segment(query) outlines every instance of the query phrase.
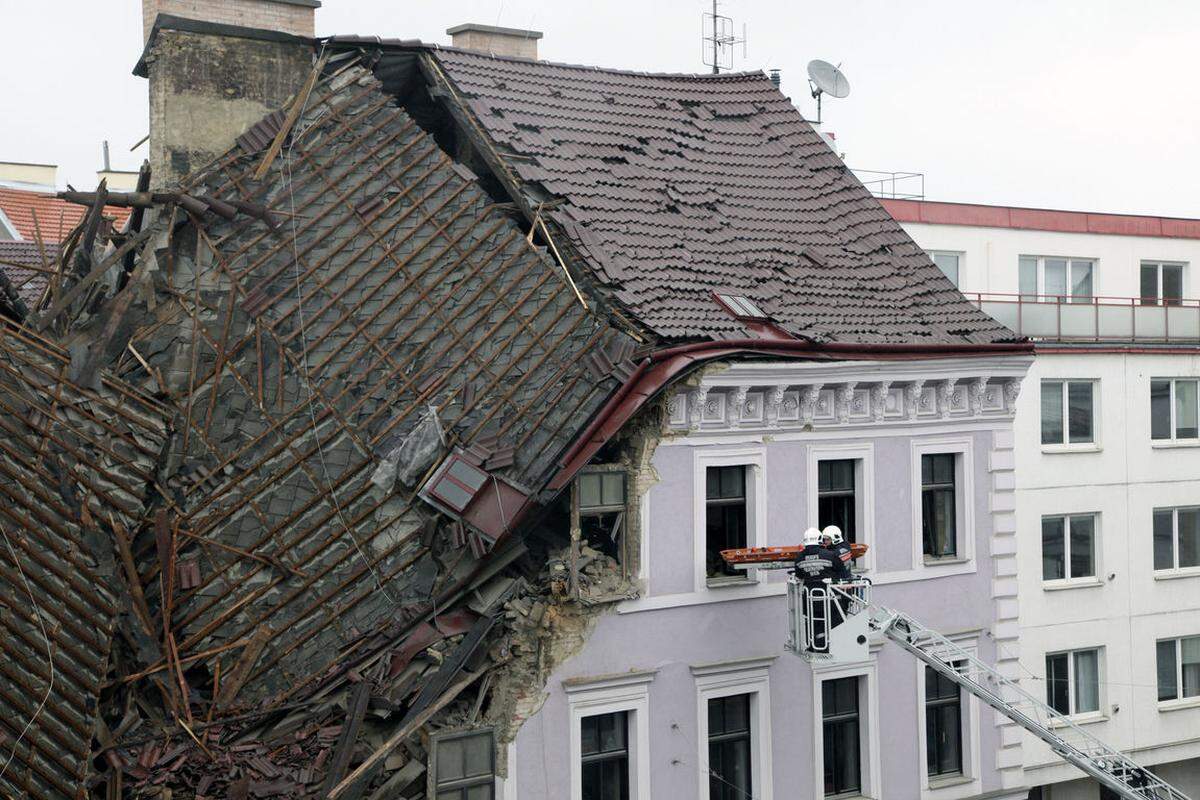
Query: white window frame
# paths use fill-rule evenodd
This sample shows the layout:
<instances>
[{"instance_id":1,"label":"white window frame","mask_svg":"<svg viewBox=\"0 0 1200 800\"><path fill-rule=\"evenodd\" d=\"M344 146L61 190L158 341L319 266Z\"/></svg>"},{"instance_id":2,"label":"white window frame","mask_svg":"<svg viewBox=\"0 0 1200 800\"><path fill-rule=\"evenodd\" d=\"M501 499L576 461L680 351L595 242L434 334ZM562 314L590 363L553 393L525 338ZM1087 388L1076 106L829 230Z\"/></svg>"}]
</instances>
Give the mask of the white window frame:
<instances>
[{"instance_id":1,"label":"white window frame","mask_svg":"<svg viewBox=\"0 0 1200 800\"><path fill-rule=\"evenodd\" d=\"M859 677L860 753L860 797L869 798L878 797L882 787L877 668L873 651L870 660L856 665L823 668L814 664L812 685L813 689L813 751L812 756L814 787L813 798L824 798L823 760L824 756L822 683L827 680L850 677Z\"/></svg>"},{"instance_id":2,"label":"white window frame","mask_svg":"<svg viewBox=\"0 0 1200 800\"><path fill-rule=\"evenodd\" d=\"M964 272L965 253L961 251L945 250L927 250L926 252L930 259L936 265L935 255L954 256L957 260L957 280L950 281L961 290Z\"/></svg>"},{"instance_id":3,"label":"white window frame","mask_svg":"<svg viewBox=\"0 0 1200 800\"><path fill-rule=\"evenodd\" d=\"M911 447L910 484L912 512L912 569L937 572L945 567L968 565L973 571L975 563L975 542L974 443L970 437L914 440ZM922 490L921 455L954 454L955 458L957 556L952 558L925 558L923 551L922 520Z\"/></svg>"},{"instance_id":4,"label":"white window frame","mask_svg":"<svg viewBox=\"0 0 1200 800\"><path fill-rule=\"evenodd\" d=\"M1157 707L1160 711L1191 707L1200 706L1200 695L1195 695L1188 697L1182 697L1183 683L1182 670L1181 639L1200 639L1200 634L1194 634L1169 637L1156 640L1155 657L1156 661L1155 665L1157 674L1157 644L1167 641L1174 643L1174 660L1176 688L1180 696L1172 699L1157 701Z\"/></svg>"},{"instance_id":5,"label":"white window frame","mask_svg":"<svg viewBox=\"0 0 1200 800\"><path fill-rule=\"evenodd\" d=\"M831 460L855 460L855 494L857 534L857 541L869 546L867 553L857 561L856 571L871 573L875 568L875 532L874 443L840 445L826 444L809 445L807 453L807 475L806 486L808 523L801 527L815 526L818 520L819 498L819 462Z\"/></svg>"},{"instance_id":6,"label":"white window frame","mask_svg":"<svg viewBox=\"0 0 1200 800\"><path fill-rule=\"evenodd\" d=\"M920 787L922 800L960 800L980 794L982 790L981 751L981 721L983 712L979 699L973 694L962 689L961 711L963 732L962 751L962 774L954 776L931 777L926 770L927 751L925 671L928 667L922 662L918 662L916 675L918 763L921 771ZM973 657L978 657L978 647L976 635L963 638L950 638Z\"/></svg>"},{"instance_id":7,"label":"white window frame","mask_svg":"<svg viewBox=\"0 0 1200 800\"><path fill-rule=\"evenodd\" d=\"M1200 564L1191 566L1179 566L1179 532L1178 515L1180 511L1196 510L1199 506L1193 505L1182 505L1178 506L1158 506L1151 509L1151 566L1153 574L1157 578L1182 577L1200 575ZM1159 569L1154 568L1153 553L1153 514L1170 511L1172 515L1172 567Z\"/></svg>"},{"instance_id":8,"label":"white window frame","mask_svg":"<svg viewBox=\"0 0 1200 800\"><path fill-rule=\"evenodd\" d=\"M1188 262L1165 260L1144 259L1139 262L1138 281L1138 299L1140 304L1160 306L1165 305L1162 288L1164 267L1179 267L1181 271L1181 300L1187 297L1186 282L1188 271ZM1154 267L1156 274L1156 291L1153 304L1144 303L1148 298L1141 296L1141 270L1145 267Z\"/></svg>"},{"instance_id":9,"label":"white window frame","mask_svg":"<svg viewBox=\"0 0 1200 800\"><path fill-rule=\"evenodd\" d=\"M1037 302L1076 304L1080 303L1084 304L1093 302L1098 295L1097 288L1097 270L1099 259L1094 257L1054 255L1036 255L1025 253L1018 255L1018 292L1022 298L1029 296L1020 289L1020 259L1034 259L1036 264ZM1048 295L1045 289L1045 263L1047 259L1066 261L1066 295ZM1070 293L1072 285L1073 262L1086 262L1090 264L1092 287L1091 294L1077 299Z\"/></svg>"},{"instance_id":10,"label":"white window frame","mask_svg":"<svg viewBox=\"0 0 1200 800\"><path fill-rule=\"evenodd\" d=\"M1095 451L1100 449L1100 380L1096 378L1043 378L1039 381L1038 416L1038 438L1042 452L1066 452ZM1090 383L1092 387L1091 415L1092 419L1092 440L1088 442L1069 442L1069 383ZM1057 383L1062 385L1062 410L1063 430L1062 441L1054 443L1041 443L1041 429L1042 425L1041 408L1041 393L1046 383Z\"/></svg>"},{"instance_id":11,"label":"white window frame","mask_svg":"<svg viewBox=\"0 0 1200 800\"><path fill-rule=\"evenodd\" d=\"M570 800L582 800L581 724L582 718L623 711L628 712L629 728L627 738L629 758L630 800L650 800L649 686L657 674L657 670L631 672L595 679L569 679L561 682L567 696L570 728L569 750L570 758Z\"/></svg>"},{"instance_id":12,"label":"white window frame","mask_svg":"<svg viewBox=\"0 0 1200 800\"><path fill-rule=\"evenodd\" d=\"M720 591L724 588L760 583L763 579L762 570L748 569L744 579L732 578L709 581L706 576L706 476L708 467L731 466L746 466L747 547L765 546L767 542L766 521L766 444L757 444L749 447L723 448L698 447L694 450L693 469L693 539L694 551L693 555L694 591L699 592Z\"/></svg>"},{"instance_id":13,"label":"white window frame","mask_svg":"<svg viewBox=\"0 0 1200 800\"><path fill-rule=\"evenodd\" d=\"M1150 441L1152 447L1193 446L1200 443L1200 429L1197 437L1187 438L1176 438L1176 384L1181 381L1198 382L1197 404L1200 405L1200 378L1194 377L1175 377L1153 376L1149 380L1148 387L1152 392L1152 385L1156 382L1169 382L1170 389L1168 399L1170 437L1158 439L1153 438L1153 405L1150 406Z\"/></svg>"},{"instance_id":14,"label":"white window frame","mask_svg":"<svg viewBox=\"0 0 1200 800\"><path fill-rule=\"evenodd\" d=\"M1070 713L1066 715L1074 722L1097 721L1107 719L1106 707L1106 670L1105 647L1101 645L1076 647L1070 649L1047 651L1043 656L1042 665L1045 670L1045 659L1050 656L1067 655L1068 683L1067 691ZM1076 682L1074 654L1093 651L1097 653L1097 711L1078 712L1074 711ZM1048 683L1050 677L1047 675L1043 677L1043 686ZM1046 697L1047 705L1050 698Z\"/></svg>"},{"instance_id":15,"label":"white window frame","mask_svg":"<svg viewBox=\"0 0 1200 800\"><path fill-rule=\"evenodd\" d=\"M705 766L700 776L699 800L709 800L708 761L708 700L743 694L750 694L751 776L754 797L758 800L773 800L772 729L770 715L771 698L768 673L775 656L760 658L743 659L691 667L697 694L697 763Z\"/></svg>"},{"instance_id":16,"label":"white window frame","mask_svg":"<svg viewBox=\"0 0 1200 800\"><path fill-rule=\"evenodd\" d=\"M1093 575L1078 578L1066 577L1059 579L1045 579L1044 573L1041 581L1044 591L1102 585L1099 576L1103 574L1102 567L1101 529L1102 515L1099 511L1081 511L1044 514L1039 518L1039 557L1044 546L1044 535L1042 529L1045 520L1052 518L1064 518L1064 557L1066 561L1066 572L1070 572L1070 521L1072 517L1081 517L1090 516L1093 520Z\"/></svg>"}]
</instances>

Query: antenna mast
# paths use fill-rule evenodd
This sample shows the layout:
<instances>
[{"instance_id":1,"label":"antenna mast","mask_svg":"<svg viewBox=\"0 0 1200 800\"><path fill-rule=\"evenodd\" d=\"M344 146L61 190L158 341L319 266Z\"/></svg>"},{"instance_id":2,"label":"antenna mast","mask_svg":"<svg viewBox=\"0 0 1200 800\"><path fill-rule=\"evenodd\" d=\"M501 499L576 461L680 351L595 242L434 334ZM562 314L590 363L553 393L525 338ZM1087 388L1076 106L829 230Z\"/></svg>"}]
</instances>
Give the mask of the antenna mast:
<instances>
[{"instance_id":1,"label":"antenna mast","mask_svg":"<svg viewBox=\"0 0 1200 800\"><path fill-rule=\"evenodd\" d=\"M742 44L743 58L746 54L746 37L744 24L740 38L733 33L733 23L732 19L719 13L719 0L712 0L712 11L704 13L702 19L702 59L704 64L710 67L713 74L719 74L722 69L727 70L732 69L733 49L737 44Z\"/></svg>"}]
</instances>

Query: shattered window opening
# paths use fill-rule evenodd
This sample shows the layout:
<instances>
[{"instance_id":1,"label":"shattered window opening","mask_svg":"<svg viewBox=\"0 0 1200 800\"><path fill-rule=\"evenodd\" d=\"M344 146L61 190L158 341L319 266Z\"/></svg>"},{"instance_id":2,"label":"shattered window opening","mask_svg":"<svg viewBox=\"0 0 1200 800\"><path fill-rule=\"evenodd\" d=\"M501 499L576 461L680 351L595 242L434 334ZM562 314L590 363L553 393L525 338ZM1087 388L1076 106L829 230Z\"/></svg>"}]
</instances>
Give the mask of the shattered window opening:
<instances>
[{"instance_id":1,"label":"shattered window opening","mask_svg":"<svg viewBox=\"0 0 1200 800\"><path fill-rule=\"evenodd\" d=\"M579 498L578 519L571 521L581 532L582 538L587 544L613 559L624 562L623 551L627 513L627 483L624 467L617 465L598 465L582 473L576 479Z\"/></svg>"},{"instance_id":2,"label":"shattered window opening","mask_svg":"<svg viewBox=\"0 0 1200 800\"><path fill-rule=\"evenodd\" d=\"M431 759L431 772L434 776L434 797L438 800L492 800L494 796L494 740L492 730L460 732L434 738Z\"/></svg>"}]
</instances>

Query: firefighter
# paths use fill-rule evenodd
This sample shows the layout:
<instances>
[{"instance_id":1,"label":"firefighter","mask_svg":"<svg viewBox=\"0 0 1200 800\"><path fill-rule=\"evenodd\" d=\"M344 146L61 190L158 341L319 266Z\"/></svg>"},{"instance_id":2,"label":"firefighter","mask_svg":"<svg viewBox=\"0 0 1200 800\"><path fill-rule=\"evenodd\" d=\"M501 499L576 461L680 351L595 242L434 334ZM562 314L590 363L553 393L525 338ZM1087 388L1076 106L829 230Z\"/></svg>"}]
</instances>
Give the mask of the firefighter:
<instances>
[{"instance_id":1,"label":"firefighter","mask_svg":"<svg viewBox=\"0 0 1200 800\"><path fill-rule=\"evenodd\" d=\"M810 528L805 531L803 541L804 547L794 563L793 573L804 582L806 587L823 585L835 577L838 560L835 552L822 544L820 531L815 528Z\"/></svg>"},{"instance_id":2,"label":"firefighter","mask_svg":"<svg viewBox=\"0 0 1200 800\"><path fill-rule=\"evenodd\" d=\"M810 528L805 531L803 539L804 547L794 563L793 572L804 583L804 595L806 608L811 608L811 614L807 611L811 633L810 649L819 652L827 652L829 648L828 633L836 622L831 620L831 605L828 600L829 586L835 575L837 557L833 550L821 544L819 529ZM826 599L815 601L819 596Z\"/></svg>"},{"instance_id":3,"label":"firefighter","mask_svg":"<svg viewBox=\"0 0 1200 800\"><path fill-rule=\"evenodd\" d=\"M823 545L833 550L837 557L837 561L834 566L837 580L850 581L854 579L851 570L853 555L850 546L845 542L843 534L837 526L830 525L825 527L821 533L821 540Z\"/></svg>"}]
</instances>

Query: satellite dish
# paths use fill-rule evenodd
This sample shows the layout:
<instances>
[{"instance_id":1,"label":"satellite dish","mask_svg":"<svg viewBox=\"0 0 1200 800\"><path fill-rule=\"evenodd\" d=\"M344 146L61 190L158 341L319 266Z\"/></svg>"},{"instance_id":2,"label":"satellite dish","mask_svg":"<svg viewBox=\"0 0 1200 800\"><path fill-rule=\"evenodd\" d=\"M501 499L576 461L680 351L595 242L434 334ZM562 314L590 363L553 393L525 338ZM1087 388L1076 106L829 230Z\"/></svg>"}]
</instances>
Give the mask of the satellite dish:
<instances>
[{"instance_id":1,"label":"satellite dish","mask_svg":"<svg viewBox=\"0 0 1200 800\"><path fill-rule=\"evenodd\" d=\"M811 60L807 67L812 96L818 102L818 124L821 120L821 99L823 94L828 94L835 98L845 98L850 93L850 86L848 80L838 67L823 60Z\"/></svg>"}]
</instances>

